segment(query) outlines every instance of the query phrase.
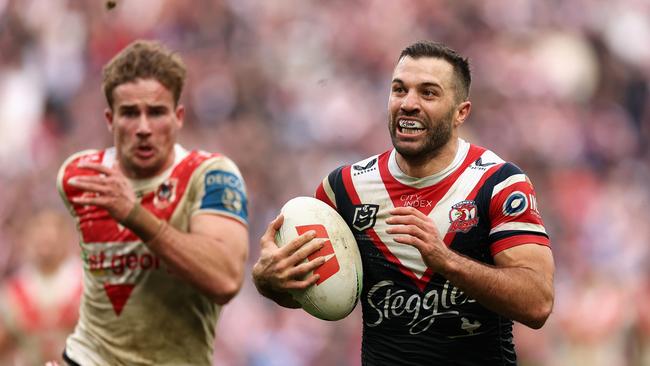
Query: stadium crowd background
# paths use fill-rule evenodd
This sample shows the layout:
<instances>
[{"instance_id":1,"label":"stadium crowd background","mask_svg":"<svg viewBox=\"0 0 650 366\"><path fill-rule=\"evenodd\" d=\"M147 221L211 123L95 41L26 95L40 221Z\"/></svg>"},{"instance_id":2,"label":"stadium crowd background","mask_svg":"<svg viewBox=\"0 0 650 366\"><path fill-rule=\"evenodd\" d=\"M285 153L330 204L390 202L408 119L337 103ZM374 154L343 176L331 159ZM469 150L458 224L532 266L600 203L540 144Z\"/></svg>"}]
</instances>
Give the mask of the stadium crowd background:
<instances>
[{"instance_id":1,"label":"stadium crowd background","mask_svg":"<svg viewBox=\"0 0 650 366\"><path fill-rule=\"evenodd\" d=\"M311 195L321 178L335 167L387 150L391 144L386 129L386 106L391 72L401 48L417 39L440 40L470 57L473 73L473 113L461 132L470 141L489 148L522 167L535 183L541 212L551 236L556 263L556 305L543 330L516 329L516 342L521 365L650 365L650 26L650 0L486 1L347 0L315 1L198 0L123 0L110 12L100 0L0 0L0 283L24 275L43 295L38 305L56 311L56 298L75 295L79 252L69 219L56 219L64 210L55 189L56 170L70 152L112 144L102 116L105 103L101 90L100 67L119 49L135 38L157 38L180 52L189 67L189 79L183 100L189 114L180 140L186 147L223 152L239 164L250 192L251 267L258 255L258 237L285 201L297 195ZM317 320L300 311L283 310L256 294L248 273L243 291L225 308L218 325L216 365L359 365L361 324L359 308L347 319L332 323ZM56 352L73 319L23 327L18 354L2 351L0 364L28 364L37 357L37 344L48 343ZM20 308L3 292L0 303L6 330L20 323Z\"/></svg>"}]
</instances>

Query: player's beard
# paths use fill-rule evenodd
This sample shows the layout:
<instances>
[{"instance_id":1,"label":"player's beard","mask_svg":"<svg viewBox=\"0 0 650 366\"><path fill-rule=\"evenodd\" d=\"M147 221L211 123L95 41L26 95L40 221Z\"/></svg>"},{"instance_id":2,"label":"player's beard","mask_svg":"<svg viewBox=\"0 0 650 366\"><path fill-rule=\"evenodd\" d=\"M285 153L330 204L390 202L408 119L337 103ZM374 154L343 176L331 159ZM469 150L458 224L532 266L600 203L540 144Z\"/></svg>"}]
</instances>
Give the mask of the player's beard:
<instances>
[{"instance_id":1,"label":"player's beard","mask_svg":"<svg viewBox=\"0 0 650 366\"><path fill-rule=\"evenodd\" d=\"M389 122L389 128L392 142L395 149L404 159L415 163L419 162L423 162L436 157L442 149L450 140L452 136L452 131L453 119L456 108L451 108L447 114L437 121L429 123L426 127L426 135L423 143L414 147L410 147L400 146L396 133L400 117L409 115L401 114L395 115Z\"/></svg>"}]
</instances>

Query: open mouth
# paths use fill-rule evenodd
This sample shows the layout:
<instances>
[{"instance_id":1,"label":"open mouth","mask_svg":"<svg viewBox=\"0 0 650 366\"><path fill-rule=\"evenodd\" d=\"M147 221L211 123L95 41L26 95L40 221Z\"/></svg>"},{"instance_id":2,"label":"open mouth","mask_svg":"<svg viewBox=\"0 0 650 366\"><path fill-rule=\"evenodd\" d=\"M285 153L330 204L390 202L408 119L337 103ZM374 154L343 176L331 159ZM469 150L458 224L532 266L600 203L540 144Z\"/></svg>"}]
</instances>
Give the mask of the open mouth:
<instances>
[{"instance_id":1,"label":"open mouth","mask_svg":"<svg viewBox=\"0 0 650 366\"><path fill-rule=\"evenodd\" d=\"M139 157L143 158L147 158L153 156L154 152L153 146L141 145L136 148L136 153Z\"/></svg>"},{"instance_id":2,"label":"open mouth","mask_svg":"<svg viewBox=\"0 0 650 366\"><path fill-rule=\"evenodd\" d=\"M399 132L408 135L413 135L418 134L424 131L425 129L424 125L419 121L404 119L399 119L397 128Z\"/></svg>"}]
</instances>

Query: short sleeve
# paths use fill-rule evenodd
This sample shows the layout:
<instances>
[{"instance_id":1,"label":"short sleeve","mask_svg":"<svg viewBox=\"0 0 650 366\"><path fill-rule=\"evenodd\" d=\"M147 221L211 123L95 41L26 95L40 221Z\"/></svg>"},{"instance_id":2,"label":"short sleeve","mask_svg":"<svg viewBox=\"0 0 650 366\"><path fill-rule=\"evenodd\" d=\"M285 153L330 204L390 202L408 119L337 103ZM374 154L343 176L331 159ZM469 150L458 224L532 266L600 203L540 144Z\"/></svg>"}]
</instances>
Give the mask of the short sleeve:
<instances>
[{"instance_id":1,"label":"short sleeve","mask_svg":"<svg viewBox=\"0 0 650 366\"><path fill-rule=\"evenodd\" d=\"M193 175L190 183L191 189L195 192L194 199L191 206L191 215L208 213L222 215L236 220L246 225L248 224L248 199L246 191L245 183L237 166L229 159L223 156L217 156L209 159L202 163Z\"/></svg>"},{"instance_id":2,"label":"short sleeve","mask_svg":"<svg viewBox=\"0 0 650 366\"><path fill-rule=\"evenodd\" d=\"M491 225L489 235L490 247L492 255L509 248L519 245L531 243L550 246L550 242L537 205L537 198L531 181L518 167L508 162L502 167L498 173L500 181L492 189L489 212Z\"/></svg>"}]
</instances>

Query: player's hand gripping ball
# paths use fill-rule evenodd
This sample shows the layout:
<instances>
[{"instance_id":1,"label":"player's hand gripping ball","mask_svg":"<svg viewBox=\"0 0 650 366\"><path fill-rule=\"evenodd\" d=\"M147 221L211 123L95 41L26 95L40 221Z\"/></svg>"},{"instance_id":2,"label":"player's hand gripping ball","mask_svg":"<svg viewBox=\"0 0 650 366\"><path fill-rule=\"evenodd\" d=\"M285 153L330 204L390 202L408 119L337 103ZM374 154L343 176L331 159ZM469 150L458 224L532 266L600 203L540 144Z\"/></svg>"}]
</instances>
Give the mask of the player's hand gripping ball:
<instances>
[{"instance_id":1,"label":"player's hand gripping ball","mask_svg":"<svg viewBox=\"0 0 650 366\"><path fill-rule=\"evenodd\" d=\"M301 304L303 309L315 317L326 320L339 320L350 314L356 305L362 289L362 268L361 259L357 244L353 234L341 216L333 209L322 201L309 197L298 197L288 201L283 207L281 212L284 217L283 225L277 233L275 240L277 245L281 247L287 244L300 235L314 229L317 238L326 240L322 248L309 256L307 260L314 260L323 255L327 262L313 271L320 276L316 284L305 290L297 291L291 291L292 297Z\"/></svg>"}]
</instances>

